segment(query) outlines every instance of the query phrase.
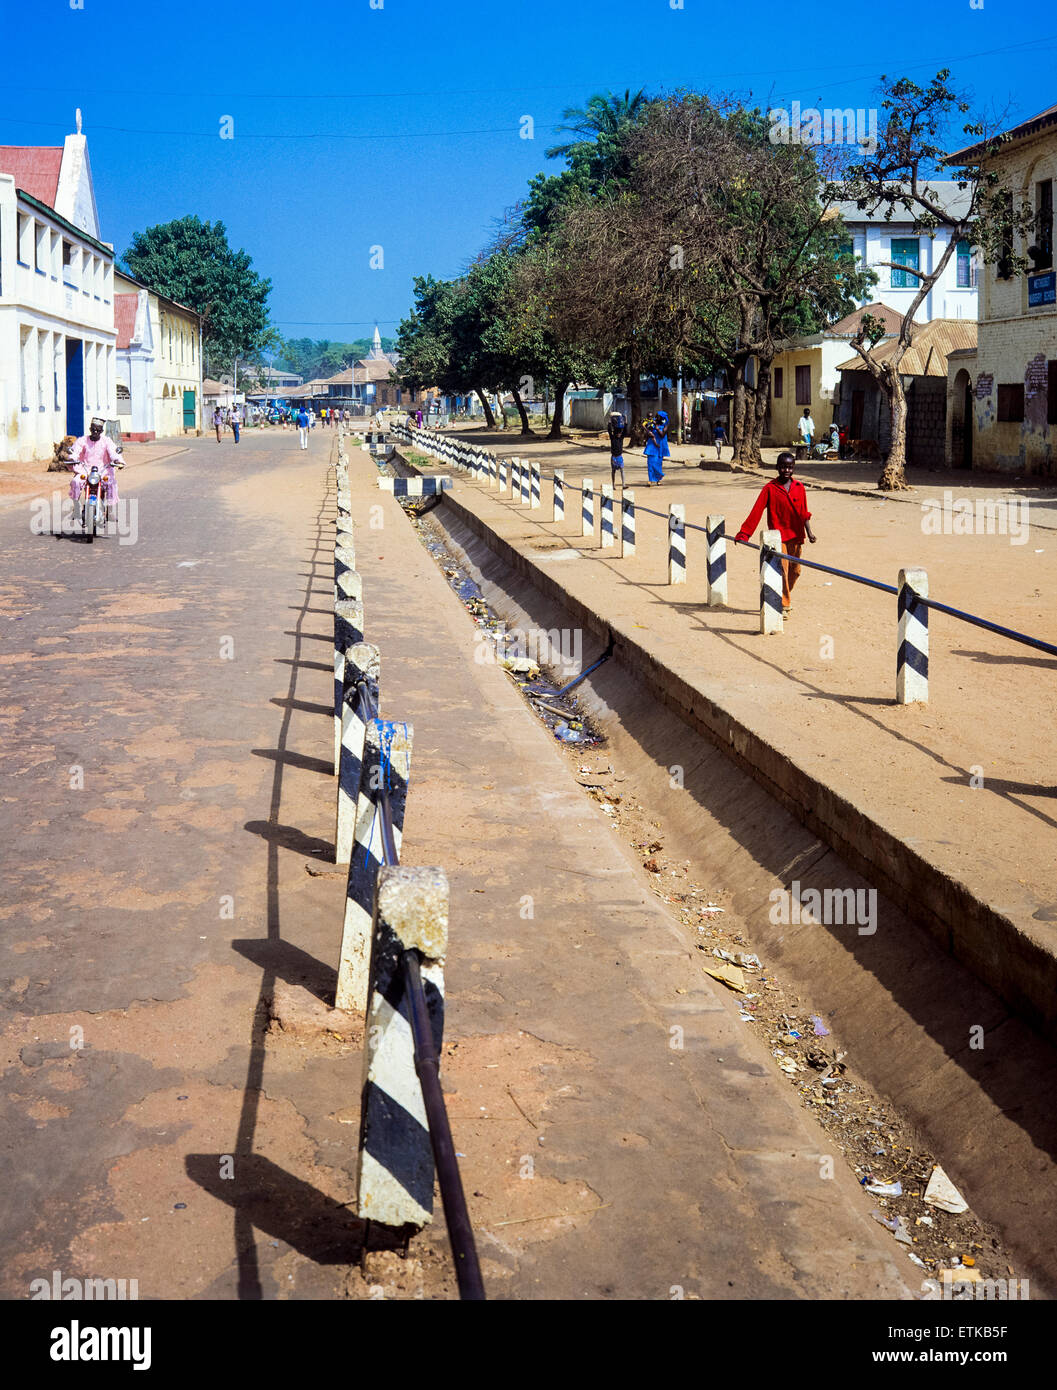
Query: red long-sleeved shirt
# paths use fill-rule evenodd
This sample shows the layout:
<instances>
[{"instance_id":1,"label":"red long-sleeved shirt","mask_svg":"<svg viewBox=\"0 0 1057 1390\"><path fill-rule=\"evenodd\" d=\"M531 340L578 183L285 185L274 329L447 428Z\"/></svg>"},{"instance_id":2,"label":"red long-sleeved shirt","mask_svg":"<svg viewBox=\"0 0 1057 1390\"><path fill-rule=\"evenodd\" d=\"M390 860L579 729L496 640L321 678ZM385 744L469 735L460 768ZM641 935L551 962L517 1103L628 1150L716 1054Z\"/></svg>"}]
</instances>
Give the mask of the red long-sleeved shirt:
<instances>
[{"instance_id":1,"label":"red long-sleeved shirt","mask_svg":"<svg viewBox=\"0 0 1057 1390\"><path fill-rule=\"evenodd\" d=\"M770 481L761 490L750 514L737 534L737 540L748 540L756 528L766 507L768 518L768 529L779 530L783 542L801 543L805 540L806 524L812 514L807 510L806 492L802 482L792 479L788 493L779 481Z\"/></svg>"}]
</instances>

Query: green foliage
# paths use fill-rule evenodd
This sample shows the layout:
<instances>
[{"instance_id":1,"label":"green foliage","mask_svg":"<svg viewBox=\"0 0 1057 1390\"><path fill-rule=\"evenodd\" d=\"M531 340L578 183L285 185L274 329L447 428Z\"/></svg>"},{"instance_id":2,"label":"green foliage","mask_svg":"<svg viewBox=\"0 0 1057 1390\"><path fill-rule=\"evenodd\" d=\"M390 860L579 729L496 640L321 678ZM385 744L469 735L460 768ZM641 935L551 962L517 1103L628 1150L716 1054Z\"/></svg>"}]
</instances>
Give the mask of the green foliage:
<instances>
[{"instance_id":1,"label":"green foliage","mask_svg":"<svg viewBox=\"0 0 1057 1390\"><path fill-rule=\"evenodd\" d=\"M223 222L206 223L196 216L189 216L135 233L121 263L134 278L158 292L202 314L205 363L210 372L231 371L235 357L252 359L278 340L269 326L267 302L272 283L253 272L251 257L244 251L230 248Z\"/></svg>"}]
</instances>

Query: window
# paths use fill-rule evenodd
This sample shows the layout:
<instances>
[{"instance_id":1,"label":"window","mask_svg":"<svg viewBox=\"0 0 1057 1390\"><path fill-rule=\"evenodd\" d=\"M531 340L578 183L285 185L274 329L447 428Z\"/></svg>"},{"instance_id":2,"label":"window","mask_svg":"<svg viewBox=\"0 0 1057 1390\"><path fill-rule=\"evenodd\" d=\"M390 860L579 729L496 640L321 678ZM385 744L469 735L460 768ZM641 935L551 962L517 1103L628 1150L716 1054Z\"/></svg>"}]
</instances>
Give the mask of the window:
<instances>
[{"instance_id":1,"label":"window","mask_svg":"<svg viewBox=\"0 0 1057 1390\"><path fill-rule=\"evenodd\" d=\"M65 353L64 340L61 334L55 333L54 338L53 361L54 407L56 411L61 411L60 382L64 376L65 368Z\"/></svg>"},{"instance_id":2,"label":"window","mask_svg":"<svg viewBox=\"0 0 1057 1390\"><path fill-rule=\"evenodd\" d=\"M1035 242L1032 257L1036 271L1053 267L1053 180L1047 179L1036 182Z\"/></svg>"},{"instance_id":3,"label":"window","mask_svg":"<svg viewBox=\"0 0 1057 1390\"><path fill-rule=\"evenodd\" d=\"M810 365L797 365L795 369L795 399L797 405L811 405L811 370Z\"/></svg>"},{"instance_id":4,"label":"window","mask_svg":"<svg viewBox=\"0 0 1057 1390\"><path fill-rule=\"evenodd\" d=\"M23 214L18 214L18 259L21 264L28 266L32 264L33 250L33 219Z\"/></svg>"},{"instance_id":5,"label":"window","mask_svg":"<svg viewBox=\"0 0 1057 1390\"><path fill-rule=\"evenodd\" d=\"M773 383L773 388L772 393L774 398L778 399L783 397L783 389L784 369L780 367L774 368L772 377Z\"/></svg>"},{"instance_id":6,"label":"window","mask_svg":"<svg viewBox=\"0 0 1057 1390\"><path fill-rule=\"evenodd\" d=\"M75 247L68 241L63 239L62 248L63 282L72 288L76 288L76 274Z\"/></svg>"},{"instance_id":7,"label":"window","mask_svg":"<svg viewBox=\"0 0 1057 1390\"><path fill-rule=\"evenodd\" d=\"M919 265L919 238L892 238L891 244L891 260L895 266L903 266L917 270ZM891 272L891 287L916 289L919 284L919 277L902 269L893 268Z\"/></svg>"},{"instance_id":8,"label":"window","mask_svg":"<svg viewBox=\"0 0 1057 1390\"><path fill-rule=\"evenodd\" d=\"M39 274L46 275L48 267L48 251L50 230L41 223L37 228L35 242L34 268Z\"/></svg>"},{"instance_id":9,"label":"window","mask_svg":"<svg viewBox=\"0 0 1057 1390\"><path fill-rule=\"evenodd\" d=\"M1024 418L1024 383L998 384L997 417L998 422L1022 422Z\"/></svg>"},{"instance_id":10,"label":"window","mask_svg":"<svg viewBox=\"0 0 1057 1390\"><path fill-rule=\"evenodd\" d=\"M964 239L957 243L956 252L957 263L956 268L956 284L958 288L969 288L973 286L975 280L970 243Z\"/></svg>"}]
</instances>

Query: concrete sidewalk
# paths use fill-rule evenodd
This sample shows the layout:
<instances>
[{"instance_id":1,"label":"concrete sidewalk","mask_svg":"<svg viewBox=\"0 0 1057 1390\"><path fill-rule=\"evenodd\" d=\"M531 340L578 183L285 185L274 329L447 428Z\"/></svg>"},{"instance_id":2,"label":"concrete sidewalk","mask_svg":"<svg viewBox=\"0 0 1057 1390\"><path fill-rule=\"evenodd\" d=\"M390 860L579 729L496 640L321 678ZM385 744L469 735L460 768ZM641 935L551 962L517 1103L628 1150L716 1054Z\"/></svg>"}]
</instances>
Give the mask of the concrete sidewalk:
<instances>
[{"instance_id":1,"label":"concrete sidewalk","mask_svg":"<svg viewBox=\"0 0 1057 1390\"><path fill-rule=\"evenodd\" d=\"M765 638L758 633L758 557L747 548L728 546L729 609L706 609L704 536L688 529L688 583L667 585L667 506L684 502L688 522L703 526L708 513L724 514L731 537L750 510L762 479L675 469L660 487L638 488L638 554L625 562L581 531L577 492L582 475L608 481L605 456L574 472L551 445L522 446L510 453L544 454L543 506L534 512L462 477L444 502L519 571L599 637L617 634L620 659L658 695L724 746L792 812L929 929L1028 1020L1053 1037L1057 1024L1057 914L1051 866L1057 856L1057 732L1043 714L1057 660L938 614L932 615L930 705L894 705L897 633L894 597L805 569L784 635ZM1057 586L1057 549L1048 533L1029 527L1019 545L1009 535L924 535L919 507L834 495L808 497L819 542L805 557L895 584L900 567L924 566L933 597L1035 636L1055 641L1052 594ZM554 458L566 464L566 520L552 524L550 475Z\"/></svg>"},{"instance_id":2,"label":"concrete sidewalk","mask_svg":"<svg viewBox=\"0 0 1057 1390\"><path fill-rule=\"evenodd\" d=\"M377 490L375 463L353 447L350 457L358 568L363 577L366 638L382 650L382 714L413 723L415 738L402 856L405 863L444 866L452 885L444 1082L489 1294L501 1298L671 1299L809 1298L902 1298L921 1281L869 1215L872 1204L841 1160L828 1178L829 1140L803 1111L727 993L708 981L684 930L647 889L605 815L574 781L554 742L500 668L475 661L477 629L391 496Z\"/></svg>"}]
</instances>

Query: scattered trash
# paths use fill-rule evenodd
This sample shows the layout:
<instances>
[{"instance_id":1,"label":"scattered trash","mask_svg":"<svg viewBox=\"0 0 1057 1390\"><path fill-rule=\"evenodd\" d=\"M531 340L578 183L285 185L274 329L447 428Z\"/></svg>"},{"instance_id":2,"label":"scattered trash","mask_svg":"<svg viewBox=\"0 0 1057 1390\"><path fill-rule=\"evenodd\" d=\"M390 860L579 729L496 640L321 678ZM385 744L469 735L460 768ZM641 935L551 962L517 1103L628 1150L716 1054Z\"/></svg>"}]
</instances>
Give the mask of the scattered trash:
<instances>
[{"instance_id":1,"label":"scattered trash","mask_svg":"<svg viewBox=\"0 0 1057 1390\"><path fill-rule=\"evenodd\" d=\"M919 1258L916 1254L908 1251L908 1258L919 1267L923 1269L927 1268L923 1260Z\"/></svg>"},{"instance_id":2,"label":"scattered trash","mask_svg":"<svg viewBox=\"0 0 1057 1390\"><path fill-rule=\"evenodd\" d=\"M928 1216L919 1216L916 1220L915 1225L933 1226L933 1219Z\"/></svg>"},{"instance_id":3,"label":"scattered trash","mask_svg":"<svg viewBox=\"0 0 1057 1390\"><path fill-rule=\"evenodd\" d=\"M577 730L572 728L563 720L555 728L553 732L557 738L567 743L577 743L581 742L583 737L582 733Z\"/></svg>"},{"instance_id":4,"label":"scattered trash","mask_svg":"<svg viewBox=\"0 0 1057 1390\"><path fill-rule=\"evenodd\" d=\"M938 1164L933 1170L924 1197L925 1202L937 1208L956 1215L968 1211L968 1204L950 1181L942 1168Z\"/></svg>"},{"instance_id":5,"label":"scattered trash","mask_svg":"<svg viewBox=\"0 0 1057 1390\"><path fill-rule=\"evenodd\" d=\"M871 1181L869 1176L861 1181L863 1186L873 1195L888 1197L898 1197L904 1195L901 1183L897 1180L887 1183L882 1183Z\"/></svg>"},{"instance_id":6,"label":"scattered trash","mask_svg":"<svg viewBox=\"0 0 1057 1390\"><path fill-rule=\"evenodd\" d=\"M895 1239L901 1243L908 1245L913 1244L913 1238L906 1226L902 1216L897 1216L895 1226L893 1232Z\"/></svg>"},{"instance_id":7,"label":"scattered trash","mask_svg":"<svg viewBox=\"0 0 1057 1390\"><path fill-rule=\"evenodd\" d=\"M724 961L715 966L707 965L703 967L704 972L713 978L725 984L730 988L740 993L746 993L747 989L741 967Z\"/></svg>"},{"instance_id":8,"label":"scattered trash","mask_svg":"<svg viewBox=\"0 0 1057 1390\"><path fill-rule=\"evenodd\" d=\"M182 1210L187 1208L187 1203L179 1202L174 1204L174 1210Z\"/></svg>"},{"instance_id":9,"label":"scattered trash","mask_svg":"<svg viewBox=\"0 0 1057 1390\"><path fill-rule=\"evenodd\" d=\"M734 959L737 964L741 965L744 969L753 970L762 968L761 963L757 955L744 952L735 953Z\"/></svg>"},{"instance_id":10,"label":"scattered trash","mask_svg":"<svg viewBox=\"0 0 1057 1390\"><path fill-rule=\"evenodd\" d=\"M643 867L650 872L657 874L661 873L661 868L656 859L652 857L644 861Z\"/></svg>"},{"instance_id":11,"label":"scattered trash","mask_svg":"<svg viewBox=\"0 0 1057 1390\"><path fill-rule=\"evenodd\" d=\"M823 1023L819 1016L811 1016L811 1021L814 1026L814 1034L817 1036L830 1036L830 1031Z\"/></svg>"},{"instance_id":12,"label":"scattered trash","mask_svg":"<svg viewBox=\"0 0 1057 1390\"><path fill-rule=\"evenodd\" d=\"M780 1069L789 1074L795 1073L798 1069L796 1061L791 1058L785 1057L779 1060L779 1065Z\"/></svg>"}]
</instances>

